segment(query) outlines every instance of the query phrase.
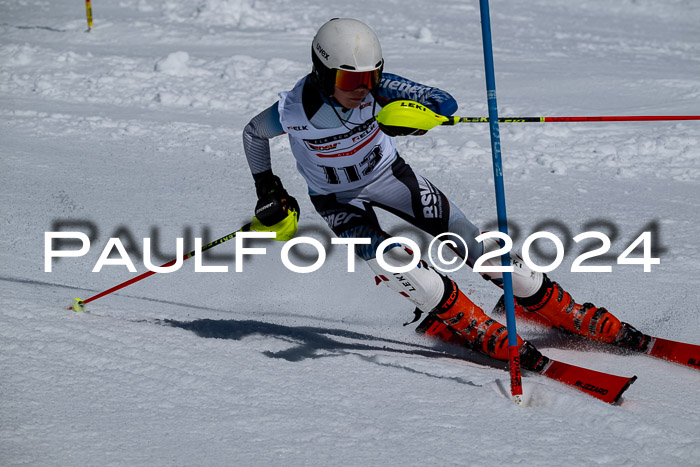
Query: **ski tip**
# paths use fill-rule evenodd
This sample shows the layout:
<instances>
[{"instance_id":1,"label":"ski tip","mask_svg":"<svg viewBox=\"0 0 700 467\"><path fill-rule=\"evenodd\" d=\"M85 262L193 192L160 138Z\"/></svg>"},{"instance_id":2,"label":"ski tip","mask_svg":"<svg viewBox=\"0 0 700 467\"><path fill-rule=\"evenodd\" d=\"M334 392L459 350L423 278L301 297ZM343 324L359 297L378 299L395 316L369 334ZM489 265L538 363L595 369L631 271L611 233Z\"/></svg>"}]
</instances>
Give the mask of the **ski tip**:
<instances>
[{"instance_id":1,"label":"ski tip","mask_svg":"<svg viewBox=\"0 0 700 467\"><path fill-rule=\"evenodd\" d=\"M619 401L621 397L633 383L637 380L637 375L633 375L628 381L621 389L615 398L613 402L613 404L617 404Z\"/></svg>"}]
</instances>

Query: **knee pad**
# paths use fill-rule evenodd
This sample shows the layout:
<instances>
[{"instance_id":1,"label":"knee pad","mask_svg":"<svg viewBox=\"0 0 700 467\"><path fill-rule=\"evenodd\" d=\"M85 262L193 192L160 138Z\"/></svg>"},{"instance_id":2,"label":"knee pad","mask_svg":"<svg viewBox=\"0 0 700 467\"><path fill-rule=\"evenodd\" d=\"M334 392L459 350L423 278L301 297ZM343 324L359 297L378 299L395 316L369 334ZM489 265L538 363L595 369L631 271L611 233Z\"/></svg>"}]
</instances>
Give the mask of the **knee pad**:
<instances>
[{"instance_id":1,"label":"knee pad","mask_svg":"<svg viewBox=\"0 0 700 467\"><path fill-rule=\"evenodd\" d=\"M518 255L511 251L510 256L511 263L513 267L513 272L511 273L513 285L513 293L515 297L529 297L536 293L540 288L543 282L543 273L531 270ZM495 251L501 248L500 244L496 238L488 238L482 242L484 254ZM502 287L502 272L489 272L487 273L480 273L485 279L490 280ZM485 266L501 266L501 256L488 259L482 264Z\"/></svg>"},{"instance_id":2,"label":"knee pad","mask_svg":"<svg viewBox=\"0 0 700 467\"><path fill-rule=\"evenodd\" d=\"M412 269L407 272L399 273L394 273L384 270L379 264L376 257L366 262L376 275L376 285L382 283L401 295L407 298L421 311L429 312L439 305L446 289L445 284L446 278L428 266L425 262L421 261ZM393 267L407 266L414 258L414 253L403 245L398 245L385 251L383 257L386 263Z\"/></svg>"}]
</instances>

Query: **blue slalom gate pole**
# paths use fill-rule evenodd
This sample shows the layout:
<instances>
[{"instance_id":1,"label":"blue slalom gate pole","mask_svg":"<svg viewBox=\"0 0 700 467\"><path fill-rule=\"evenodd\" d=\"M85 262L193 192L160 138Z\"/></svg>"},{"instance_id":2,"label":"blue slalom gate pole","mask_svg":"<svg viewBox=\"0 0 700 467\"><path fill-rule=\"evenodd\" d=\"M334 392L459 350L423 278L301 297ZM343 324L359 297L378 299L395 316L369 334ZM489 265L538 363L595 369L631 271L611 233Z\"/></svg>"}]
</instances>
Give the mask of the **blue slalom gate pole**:
<instances>
[{"instance_id":1,"label":"blue slalom gate pole","mask_svg":"<svg viewBox=\"0 0 700 467\"><path fill-rule=\"evenodd\" d=\"M500 142L493 56L489 6L488 0L480 0L480 8L483 48L487 93L489 124L491 140L493 169L499 231L507 235L508 231ZM509 352L509 361L511 384L511 394L514 401L522 406L522 385L515 316L512 277L510 271L503 271L503 286L505 302ZM502 266L507 267L511 266L509 252L501 257Z\"/></svg>"}]
</instances>

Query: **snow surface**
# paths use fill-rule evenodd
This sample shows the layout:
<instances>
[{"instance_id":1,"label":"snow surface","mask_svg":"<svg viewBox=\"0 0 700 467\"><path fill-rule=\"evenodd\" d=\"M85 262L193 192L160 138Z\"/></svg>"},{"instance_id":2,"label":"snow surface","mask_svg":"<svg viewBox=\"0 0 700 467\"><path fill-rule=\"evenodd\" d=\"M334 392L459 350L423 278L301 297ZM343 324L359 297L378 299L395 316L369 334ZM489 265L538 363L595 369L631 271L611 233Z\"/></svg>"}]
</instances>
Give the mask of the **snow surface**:
<instances>
[{"instance_id":1,"label":"snow surface","mask_svg":"<svg viewBox=\"0 0 700 467\"><path fill-rule=\"evenodd\" d=\"M0 292L0 465L562 465L700 465L700 410L697 403L699 372L639 355L627 355L520 323L520 333L554 358L608 372L639 377L618 406L610 406L538 376L524 376L528 408L518 408L503 395L508 373L474 354L423 340L401 324L412 316L408 302L377 286L365 265L346 273L346 251L331 246L325 266L307 276L286 271L280 260L281 243L260 243L269 253L245 261L243 274L234 272L233 241L217 247L205 263L230 266L228 273L196 273L190 260L176 273L156 275L89 304L89 314L65 311L74 297L86 298L134 276L123 266L105 266L99 274L91 271L109 238L123 234L125 245L140 251L143 237L159 235L161 258L174 257L177 236L219 238L249 221L256 198L242 151L241 133L246 122L310 69L309 44L316 29L331 16L351 16L367 21L381 37L388 70L452 92L460 104L459 115L486 116L478 2L420 1L148 0L93 1L95 29L87 34L83 2L78 0L0 0L0 133L2 216ZM581 301L591 301L644 330L662 337L699 343L700 244L697 239L700 204L700 122L512 124L501 126L508 209L518 245L534 230L551 230L566 242L566 259L551 275ZM491 4L500 116L689 115L700 114L700 5L691 0L529 0L502 0ZM495 211L488 131L486 125L465 125L399 141L402 156L447 193L480 226L493 229ZM58 221L87 223L97 230L88 256L54 260L52 273L44 272L44 235ZM301 234L329 242L326 226L310 205L285 138L272 143L275 170L302 205ZM571 263L584 249L570 238L587 230L602 230L613 238L610 257L585 263L612 265L612 273L571 273ZM618 265L613 261L641 231L652 229L660 264L645 274L640 266ZM498 301L498 290L467 269L452 276L487 311ZM411 233L388 215L382 218L392 233ZM130 255L141 272L145 270L139 254ZM465 359L434 356L446 350Z\"/></svg>"}]
</instances>

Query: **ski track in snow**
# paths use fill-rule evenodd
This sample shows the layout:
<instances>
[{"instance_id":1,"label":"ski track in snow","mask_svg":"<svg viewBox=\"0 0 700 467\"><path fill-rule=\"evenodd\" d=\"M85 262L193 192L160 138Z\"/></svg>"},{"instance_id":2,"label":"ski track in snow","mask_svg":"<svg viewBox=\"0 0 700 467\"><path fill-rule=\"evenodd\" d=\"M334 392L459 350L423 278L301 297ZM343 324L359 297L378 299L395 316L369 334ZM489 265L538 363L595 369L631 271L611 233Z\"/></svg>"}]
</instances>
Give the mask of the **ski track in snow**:
<instances>
[{"instance_id":1,"label":"ski track in snow","mask_svg":"<svg viewBox=\"0 0 700 467\"><path fill-rule=\"evenodd\" d=\"M93 3L95 29L86 35L84 4L74 1L0 0L0 179L3 208L0 265L0 465L491 465L508 462L529 465L700 465L697 372L640 355L626 355L523 324L518 331L553 358L614 374L640 376L618 406L609 406L535 375L524 377L527 409L516 408L503 394L509 379L504 367L465 351L427 342L400 324L410 318L410 304L373 284L368 268L358 263L358 273L346 273L346 252L329 248L327 264L318 272L299 276L282 268L279 244L264 244L269 254L246 261L244 273L233 273L232 242L212 250L231 272L195 274L189 261L176 273L152 277L88 305L89 314L65 311L74 296L85 298L132 277L124 267L106 266L99 275L91 271L109 237L128 231L139 252L142 238L159 234L162 257L174 257L176 236L224 236L249 220L256 197L242 151L241 132L247 121L309 70L309 43L316 29L332 16L352 16L369 22L382 41L387 70L450 91L460 103L459 115L486 116L478 2L438 2L426 9L421 1L293 2L278 0L125 0ZM690 122L501 124L509 218L517 245L536 229L547 229L568 240L565 260L552 276L578 299L607 307L622 319L657 336L697 343L700 331L698 217L700 205L700 123ZM700 114L700 8L689 0L641 0L561 2L508 0L491 4L500 116L693 115ZM488 129L483 125L464 125L398 141L402 155L457 203L476 224L493 229L495 214ZM52 273L44 272L44 234L58 220L88 223L97 229L90 253L83 257L55 260ZM307 198L284 137L272 141L273 167L302 205L302 233L327 240L326 228ZM569 273L573 260L585 250L569 240L585 230L601 230L611 236L610 273ZM644 274L639 266L617 265L614 260L643 229L654 229L661 264ZM453 276L486 311L497 301L499 292L470 271ZM389 232L406 233L399 221L383 216Z\"/></svg>"}]
</instances>

